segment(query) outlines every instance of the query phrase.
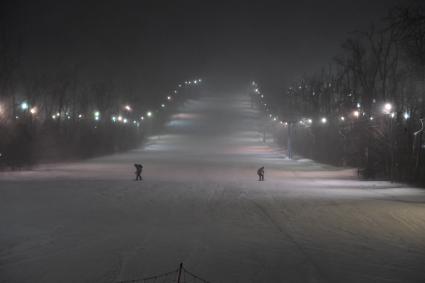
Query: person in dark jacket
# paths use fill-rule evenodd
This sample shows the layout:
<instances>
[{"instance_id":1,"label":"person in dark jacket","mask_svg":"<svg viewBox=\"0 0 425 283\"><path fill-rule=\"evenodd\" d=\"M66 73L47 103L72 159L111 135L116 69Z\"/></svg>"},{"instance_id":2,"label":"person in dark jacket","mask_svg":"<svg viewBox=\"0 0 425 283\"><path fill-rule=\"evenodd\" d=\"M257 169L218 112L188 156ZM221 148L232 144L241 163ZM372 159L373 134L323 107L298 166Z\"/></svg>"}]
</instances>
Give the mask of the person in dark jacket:
<instances>
[{"instance_id":1,"label":"person in dark jacket","mask_svg":"<svg viewBox=\"0 0 425 283\"><path fill-rule=\"evenodd\" d=\"M264 166L262 167L257 170L257 174L259 177L259 181L264 181L264 172L265 174L264 170Z\"/></svg>"},{"instance_id":2,"label":"person in dark jacket","mask_svg":"<svg viewBox=\"0 0 425 283\"><path fill-rule=\"evenodd\" d=\"M139 180L143 180L142 176L141 175L143 167L141 164L134 164L134 165L136 169L136 173L135 171L136 177L136 181Z\"/></svg>"}]
</instances>

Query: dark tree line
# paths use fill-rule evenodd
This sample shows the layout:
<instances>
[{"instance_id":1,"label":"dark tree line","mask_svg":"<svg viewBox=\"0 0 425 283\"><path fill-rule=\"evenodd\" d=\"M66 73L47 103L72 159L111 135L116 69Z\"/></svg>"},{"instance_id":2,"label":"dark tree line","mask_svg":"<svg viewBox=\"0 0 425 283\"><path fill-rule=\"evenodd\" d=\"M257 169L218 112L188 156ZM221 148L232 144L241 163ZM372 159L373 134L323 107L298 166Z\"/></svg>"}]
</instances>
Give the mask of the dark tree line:
<instances>
[{"instance_id":1,"label":"dark tree line","mask_svg":"<svg viewBox=\"0 0 425 283\"><path fill-rule=\"evenodd\" d=\"M289 123L293 133L292 138L295 151L305 156L331 163L359 167L366 177L380 176L393 180L425 182L425 145L423 135L423 121L425 114L425 9L422 3L397 7L391 10L386 18L366 31L351 33L349 38L342 44L341 52L330 65L319 73L303 77L281 95L274 98L273 108L270 110ZM286 143L288 138L288 131L280 126L280 140ZM326 123L320 121L326 116ZM309 123L308 118L312 118L313 122Z\"/></svg>"},{"instance_id":2,"label":"dark tree line","mask_svg":"<svg viewBox=\"0 0 425 283\"><path fill-rule=\"evenodd\" d=\"M163 93L152 99L114 82L86 72L84 65L75 60L58 60L53 67L40 66L25 66L22 57L22 35L19 31L19 24L14 22L13 5L0 4L0 86L0 169L27 167L39 162L84 158L129 149L139 144L147 133L158 130L178 103L191 96L194 90L185 84ZM152 111L152 118L147 117L147 111ZM166 103L167 107L161 108L161 103ZM71 55L63 53L63 57Z\"/></svg>"}]
</instances>

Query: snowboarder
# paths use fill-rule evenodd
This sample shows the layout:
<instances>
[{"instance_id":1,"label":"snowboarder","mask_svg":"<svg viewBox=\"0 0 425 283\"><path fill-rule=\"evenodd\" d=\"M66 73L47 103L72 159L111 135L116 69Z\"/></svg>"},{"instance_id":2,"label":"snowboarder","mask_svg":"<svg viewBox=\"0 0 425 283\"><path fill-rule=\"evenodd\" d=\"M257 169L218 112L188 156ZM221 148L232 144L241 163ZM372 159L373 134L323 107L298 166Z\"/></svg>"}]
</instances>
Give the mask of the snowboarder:
<instances>
[{"instance_id":1,"label":"snowboarder","mask_svg":"<svg viewBox=\"0 0 425 283\"><path fill-rule=\"evenodd\" d=\"M264 166L262 167L257 170L257 174L259 177L259 181L264 181L264 172L265 174L264 170Z\"/></svg>"},{"instance_id":2,"label":"snowboarder","mask_svg":"<svg viewBox=\"0 0 425 283\"><path fill-rule=\"evenodd\" d=\"M142 176L141 175L143 167L141 164L134 164L134 165L136 169L136 173L135 171L136 177L136 181L139 180L143 180Z\"/></svg>"}]
</instances>

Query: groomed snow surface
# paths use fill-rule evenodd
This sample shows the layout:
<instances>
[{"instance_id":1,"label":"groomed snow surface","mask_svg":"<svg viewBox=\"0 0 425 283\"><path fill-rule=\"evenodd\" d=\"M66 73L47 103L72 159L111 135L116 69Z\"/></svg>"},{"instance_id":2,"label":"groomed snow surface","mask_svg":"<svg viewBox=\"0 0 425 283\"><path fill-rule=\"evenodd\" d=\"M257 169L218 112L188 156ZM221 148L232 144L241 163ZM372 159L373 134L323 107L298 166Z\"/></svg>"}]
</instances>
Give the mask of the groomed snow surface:
<instances>
[{"instance_id":1,"label":"groomed snow surface","mask_svg":"<svg viewBox=\"0 0 425 283\"><path fill-rule=\"evenodd\" d=\"M329 167L307 160L292 161L285 159L284 152L270 143L261 143L259 113L250 108L249 99L242 95L228 95L203 96L187 103L173 117L161 135L150 138L149 142L137 150L75 163L46 165L24 172L0 173L0 282L112 282L145 277L175 269L181 261L194 273L212 282L425 282L425 191L383 181L369 182L357 180L351 170ZM134 166L137 161L144 165L143 182L134 181ZM257 182L256 169L265 165L266 182Z\"/></svg>"}]
</instances>

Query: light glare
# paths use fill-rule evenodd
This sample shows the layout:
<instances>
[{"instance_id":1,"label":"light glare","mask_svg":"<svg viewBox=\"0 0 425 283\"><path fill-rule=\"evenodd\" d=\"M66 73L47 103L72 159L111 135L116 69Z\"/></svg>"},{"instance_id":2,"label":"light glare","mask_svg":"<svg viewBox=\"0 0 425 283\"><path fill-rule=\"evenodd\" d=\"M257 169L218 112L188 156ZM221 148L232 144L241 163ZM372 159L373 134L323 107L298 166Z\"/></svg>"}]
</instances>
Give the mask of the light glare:
<instances>
[{"instance_id":1,"label":"light glare","mask_svg":"<svg viewBox=\"0 0 425 283\"><path fill-rule=\"evenodd\" d=\"M21 108L22 110L26 110L30 107L29 106L27 102L22 102L21 104Z\"/></svg>"},{"instance_id":2,"label":"light glare","mask_svg":"<svg viewBox=\"0 0 425 283\"><path fill-rule=\"evenodd\" d=\"M391 103L386 103L384 106L384 113L388 114L392 114L390 113L392 109L393 108Z\"/></svg>"},{"instance_id":3,"label":"light glare","mask_svg":"<svg viewBox=\"0 0 425 283\"><path fill-rule=\"evenodd\" d=\"M403 116L405 120L408 120L410 118L410 114L408 112L404 112Z\"/></svg>"}]
</instances>

